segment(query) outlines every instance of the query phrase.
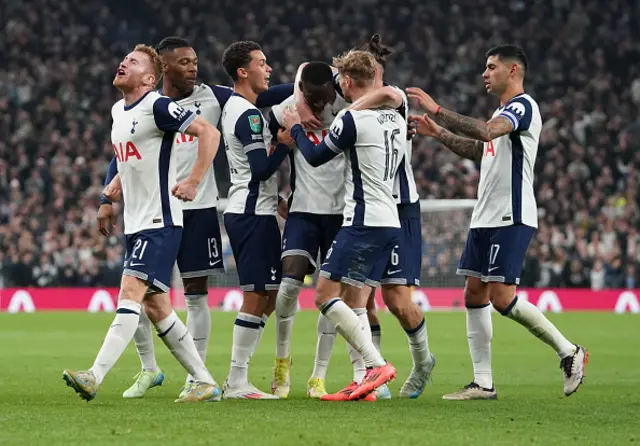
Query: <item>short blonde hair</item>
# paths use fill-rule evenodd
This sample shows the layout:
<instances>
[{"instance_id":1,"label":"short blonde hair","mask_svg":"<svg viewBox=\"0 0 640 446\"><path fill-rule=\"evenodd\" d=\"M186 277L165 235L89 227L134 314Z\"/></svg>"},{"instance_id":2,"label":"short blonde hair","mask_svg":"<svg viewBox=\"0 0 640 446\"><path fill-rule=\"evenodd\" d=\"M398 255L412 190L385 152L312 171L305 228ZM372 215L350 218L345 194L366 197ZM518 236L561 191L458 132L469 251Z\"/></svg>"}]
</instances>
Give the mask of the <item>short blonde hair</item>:
<instances>
[{"instance_id":1,"label":"short blonde hair","mask_svg":"<svg viewBox=\"0 0 640 446\"><path fill-rule=\"evenodd\" d=\"M162 75L162 59L154 48L150 46L143 44L139 44L135 46L134 50L145 54L149 57L152 65L153 71L155 77L155 81L158 82Z\"/></svg>"},{"instance_id":2,"label":"short blonde hair","mask_svg":"<svg viewBox=\"0 0 640 446\"><path fill-rule=\"evenodd\" d=\"M333 64L338 70L341 75L348 75L354 80L357 85L362 86L373 81L375 78L377 63L375 57L369 52L358 50L352 50L344 54L333 58Z\"/></svg>"}]
</instances>

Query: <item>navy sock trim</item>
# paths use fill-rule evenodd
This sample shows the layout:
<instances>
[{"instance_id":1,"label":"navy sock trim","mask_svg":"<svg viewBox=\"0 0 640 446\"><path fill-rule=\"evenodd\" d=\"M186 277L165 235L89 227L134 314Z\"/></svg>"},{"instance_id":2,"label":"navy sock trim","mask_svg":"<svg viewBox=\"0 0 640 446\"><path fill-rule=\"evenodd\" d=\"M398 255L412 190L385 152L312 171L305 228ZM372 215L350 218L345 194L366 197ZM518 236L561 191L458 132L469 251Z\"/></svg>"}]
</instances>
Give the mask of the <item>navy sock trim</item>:
<instances>
[{"instance_id":1,"label":"navy sock trim","mask_svg":"<svg viewBox=\"0 0 640 446\"><path fill-rule=\"evenodd\" d=\"M423 318L419 325L415 328L411 329L405 329L406 334L409 336L413 335L419 331L424 326L426 322L425 318Z\"/></svg>"},{"instance_id":2,"label":"navy sock trim","mask_svg":"<svg viewBox=\"0 0 640 446\"><path fill-rule=\"evenodd\" d=\"M203 297L207 296L208 298L208 291L203 291L201 292L185 293L185 298L198 296L199 297Z\"/></svg>"},{"instance_id":3,"label":"navy sock trim","mask_svg":"<svg viewBox=\"0 0 640 446\"><path fill-rule=\"evenodd\" d=\"M370 325L371 332L374 333L380 333L381 331L381 326L379 325Z\"/></svg>"},{"instance_id":4,"label":"navy sock trim","mask_svg":"<svg viewBox=\"0 0 640 446\"><path fill-rule=\"evenodd\" d=\"M235 325L236 325L247 328L255 329L259 329L262 324L262 322L259 323L255 322L247 321L237 318L235 321Z\"/></svg>"},{"instance_id":5,"label":"navy sock trim","mask_svg":"<svg viewBox=\"0 0 640 446\"><path fill-rule=\"evenodd\" d=\"M515 305L517 302L518 298L517 295L505 310L500 312L503 316L507 316Z\"/></svg>"},{"instance_id":6,"label":"navy sock trim","mask_svg":"<svg viewBox=\"0 0 640 446\"><path fill-rule=\"evenodd\" d=\"M168 332L172 330L174 327L177 321L174 321L174 322L167 330L162 333L159 333L158 336L159 337L161 338L168 334Z\"/></svg>"},{"instance_id":7,"label":"navy sock trim","mask_svg":"<svg viewBox=\"0 0 640 446\"><path fill-rule=\"evenodd\" d=\"M266 326L266 322L265 321L261 321L260 323L260 327L263 328Z\"/></svg>"},{"instance_id":8,"label":"navy sock trim","mask_svg":"<svg viewBox=\"0 0 640 446\"><path fill-rule=\"evenodd\" d=\"M321 309L321 313L324 314L336 303L342 300L339 298L335 298L325 304Z\"/></svg>"},{"instance_id":9,"label":"navy sock trim","mask_svg":"<svg viewBox=\"0 0 640 446\"><path fill-rule=\"evenodd\" d=\"M490 305L490 303L485 304L478 305L470 304L465 304L465 307L468 309L477 309L484 308Z\"/></svg>"},{"instance_id":10,"label":"navy sock trim","mask_svg":"<svg viewBox=\"0 0 640 446\"><path fill-rule=\"evenodd\" d=\"M118 308L116 311L117 314L134 314L139 315L140 313L130 309L124 308Z\"/></svg>"}]
</instances>

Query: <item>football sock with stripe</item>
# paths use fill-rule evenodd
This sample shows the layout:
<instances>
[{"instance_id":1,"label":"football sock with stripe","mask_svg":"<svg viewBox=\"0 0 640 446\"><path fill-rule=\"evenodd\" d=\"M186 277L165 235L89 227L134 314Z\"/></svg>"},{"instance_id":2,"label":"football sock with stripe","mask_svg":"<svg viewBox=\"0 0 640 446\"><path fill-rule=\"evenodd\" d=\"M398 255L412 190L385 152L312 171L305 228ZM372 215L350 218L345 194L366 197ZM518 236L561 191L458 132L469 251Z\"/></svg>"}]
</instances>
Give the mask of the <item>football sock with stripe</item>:
<instances>
[{"instance_id":1,"label":"football sock with stripe","mask_svg":"<svg viewBox=\"0 0 640 446\"><path fill-rule=\"evenodd\" d=\"M108 331L102 346L90 370L96 378L97 384L100 385L109 371L122 354L133 337L138 325L141 309L141 305L129 299L119 299L118 306L115 317Z\"/></svg>"},{"instance_id":2,"label":"football sock with stripe","mask_svg":"<svg viewBox=\"0 0 640 446\"><path fill-rule=\"evenodd\" d=\"M192 336L188 331L186 327L174 311L170 315L164 319L154 324L158 335L165 344L169 350L182 366L194 377L196 381L212 384L214 381L211 375L207 369L197 349Z\"/></svg>"}]
</instances>

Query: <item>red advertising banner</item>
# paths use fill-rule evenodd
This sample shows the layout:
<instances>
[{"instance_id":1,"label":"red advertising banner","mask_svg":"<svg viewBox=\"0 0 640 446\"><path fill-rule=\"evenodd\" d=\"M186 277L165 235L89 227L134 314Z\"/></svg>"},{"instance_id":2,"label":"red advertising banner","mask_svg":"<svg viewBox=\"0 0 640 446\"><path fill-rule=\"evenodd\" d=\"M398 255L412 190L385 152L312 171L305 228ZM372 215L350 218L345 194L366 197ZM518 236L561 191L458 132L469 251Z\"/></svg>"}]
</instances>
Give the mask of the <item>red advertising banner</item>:
<instances>
[{"instance_id":1,"label":"red advertising banner","mask_svg":"<svg viewBox=\"0 0 640 446\"><path fill-rule=\"evenodd\" d=\"M115 311L118 288L112 288L11 288L0 290L0 312L70 311L107 312ZM519 298L526 299L544 311L556 312L577 311L595 311L625 313L640 313L640 289L628 290L612 290L594 291L587 289L522 289L517 291ZM413 293L413 300L425 311L449 311L464 308L462 289L449 288L416 288ZM237 311L241 306L243 295L239 289L227 288L210 288L209 293L209 307L224 311ZM314 309L314 289L306 288L300 294L299 309ZM171 290L175 309L184 309L184 299L183 290ZM376 298L379 309L384 307L379 291Z\"/></svg>"}]
</instances>

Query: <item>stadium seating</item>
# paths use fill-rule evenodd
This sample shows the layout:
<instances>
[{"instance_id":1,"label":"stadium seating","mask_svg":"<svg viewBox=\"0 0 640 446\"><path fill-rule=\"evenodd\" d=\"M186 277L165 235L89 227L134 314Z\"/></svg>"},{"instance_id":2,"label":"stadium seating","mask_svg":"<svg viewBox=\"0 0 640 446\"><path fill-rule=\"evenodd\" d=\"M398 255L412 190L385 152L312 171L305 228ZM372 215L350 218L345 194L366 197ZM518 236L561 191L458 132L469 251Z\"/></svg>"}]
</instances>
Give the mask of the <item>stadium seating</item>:
<instances>
[{"instance_id":1,"label":"stadium seating","mask_svg":"<svg viewBox=\"0 0 640 446\"><path fill-rule=\"evenodd\" d=\"M500 7L488 0L378 2L362 0L347 3L334 0L244 0L242 8L232 8L236 1L170 0L159 2L40 0L24 2L10 0L4 5L7 42L0 46L0 238L0 286L78 286L117 285L122 262L121 227L105 239L94 227L105 170L113 154L109 140L111 106L119 97L111 83L118 61L136 42L154 43L168 34L188 37L200 55L200 78L210 83L229 84L219 65L223 49L234 40L251 39L261 42L273 68L272 83L291 82L298 64L306 59L324 60L365 41L374 32L380 32L386 42L397 50L386 73L389 83L422 87L444 106L480 118L489 118L497 102L485 94L481 77L486 49L497 43L514 42L523 45L531 63L526 88L538 102L545 122L535 171L541 226L529 251L522 278L523 285L607 288L637 288L640 281L640 180L640 62L640 3L621 0L572 2L565 0L542 2L513 1ZM474 163L461 160L430 140L416 143L413 158L421 198L474 198L479 174ZM453 275L467 229L450 218L425 221L423 284L460 285ZM223 196L228 187L225 161L219 158L216 167ZM280 181L286 185L286 173L282 171Z\"/></svg>"}]
</instances>

